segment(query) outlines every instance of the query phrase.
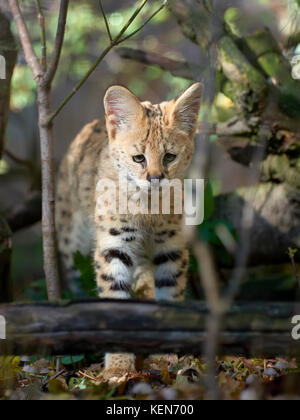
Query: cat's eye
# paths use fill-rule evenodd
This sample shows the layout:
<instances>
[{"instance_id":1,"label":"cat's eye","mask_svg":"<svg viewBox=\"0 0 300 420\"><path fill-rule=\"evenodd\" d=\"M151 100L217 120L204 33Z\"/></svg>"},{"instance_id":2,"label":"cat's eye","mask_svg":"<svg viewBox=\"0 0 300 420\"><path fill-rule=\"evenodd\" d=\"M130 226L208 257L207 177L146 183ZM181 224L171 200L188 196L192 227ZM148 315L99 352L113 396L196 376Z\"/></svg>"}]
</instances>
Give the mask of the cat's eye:
<instances>
[{"instance_id":1,"label":"cat's eye","mask_svg":"<svg viewBox=\"0 0 300 420\"><path fill-rule=\"evenodd\" d=\"M144 155L136 155L138 156L133 156L133 161L137 163L144 163L146 159Z\"/></svg>"},{"instance_id":2,"label":"cat's eye","mask_svg":"<svg viewBox=\"0 0 300 420\"><path fill-rule=\"evenodd\" d=\"M173 162L175 160L177 156L173 154L169 153L167 153L164 158L164 162L167 164Z\"/></svg>"}]
</instances>

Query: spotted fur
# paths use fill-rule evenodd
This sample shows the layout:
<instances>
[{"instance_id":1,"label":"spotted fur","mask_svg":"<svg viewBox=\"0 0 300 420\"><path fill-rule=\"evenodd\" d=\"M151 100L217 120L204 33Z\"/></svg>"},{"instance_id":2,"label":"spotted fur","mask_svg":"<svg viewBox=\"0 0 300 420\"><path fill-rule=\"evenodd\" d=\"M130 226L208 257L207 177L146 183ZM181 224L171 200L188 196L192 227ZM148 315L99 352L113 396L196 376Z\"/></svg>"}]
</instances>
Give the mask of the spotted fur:
<instances>
[{"instance_id":1,"label":"spotted fur","mask_svg":"<svg viewBox=\"0 0 300 420\"><path fill-rule=\"evenodd\" d=\"M93 254L96 277L100 296L110 298L129 298L133 293L142 297L173 300L183 300L188 262L188 253L181 230L182 216L176 214L164 215L98 214L96 188L98 180L107 178L118 183L120 174L145 189L153 178L161 180L166 179L183 178L193 155L195 130L201 99L201 84L195 84L175 100L157 105L153 105L148 102L142 103L130 92L122 87L116 86L109 89L104 100L106 115L106 122L98 120L86 125L73 142L60 168L58 180L56 208L57 235L64 279L76 286L76 272L73 266L73 254L78 250L85 255ZM134 369L134 356L109 354L106 357L106 371L108 376ZM165 164L164 157L169 152L177 157L171 164ZM144 155L146 159L141 165L132 159L137 155Z\"/></svg>"}]
</instances>

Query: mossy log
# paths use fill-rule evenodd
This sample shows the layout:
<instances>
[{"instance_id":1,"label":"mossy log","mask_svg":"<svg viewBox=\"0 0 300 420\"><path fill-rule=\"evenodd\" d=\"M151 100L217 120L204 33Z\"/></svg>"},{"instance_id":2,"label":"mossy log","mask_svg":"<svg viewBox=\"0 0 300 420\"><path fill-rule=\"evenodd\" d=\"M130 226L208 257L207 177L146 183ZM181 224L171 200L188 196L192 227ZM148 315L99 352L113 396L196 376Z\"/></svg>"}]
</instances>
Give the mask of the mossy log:
<instances>
[{"instance_id":1,"label":"mossy log","mask_svg":"<svg viewBox=\"0 0 300 420\"><path fill-rule=\"evenodd\" d=\"M160 352L167 352L202 354L205 342L208 311L205 303L190 301L183 304L162 302L111 300L93 300L93 301L7 305L0 305L0 314L5 317L7 328L7 339L0 341L0 354L42 354L54 355L92 353L111 351L125 351L150 354ZM250 357L272 357L281 355L300 356L300 342L294 341L291 336L293 315L300 313L300 308L288 303L235 303L224 319L221 336L219 355L227 354Z\"/></svg>"}]
</instances>

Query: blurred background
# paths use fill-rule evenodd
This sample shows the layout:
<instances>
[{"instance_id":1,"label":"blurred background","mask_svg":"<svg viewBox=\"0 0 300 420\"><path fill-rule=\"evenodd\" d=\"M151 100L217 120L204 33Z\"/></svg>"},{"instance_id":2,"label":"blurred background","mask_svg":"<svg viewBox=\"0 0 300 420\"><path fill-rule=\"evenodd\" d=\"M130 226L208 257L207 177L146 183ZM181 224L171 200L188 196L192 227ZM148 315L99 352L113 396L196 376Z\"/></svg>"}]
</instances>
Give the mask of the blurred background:
<instances>
[{"instance_id":1,"label":"blurred background","mask_svg":"<svg viewBox=\"0 0 300 420\"><path fill-rule=\"evenodd\" d=\"M225 284L230 275L234 262L231 244L236 244L239 237L240 206L237 192L258 182L253 176L253 169L247 160L251 154L251 146L255 141L253 134L247 135L249 151L243 151L243 157L238 159L240 143L230 148L230 153L218 142L220 135L210 129L232 118L240 112L237 102L220 88L220 74L225 72L216 65L217 74L213 81L213 89L207 92L200 119L204 119L209 129L208 139L211 147L210 155L209 182L206 195L206 220L199 230L199 236L213 247L221 281ZM243 299L266 299L289 300L294 298L297 287L295 272L287 249L300 247L300 234L299 230L300 210L299 188L291 200L277 190L269 191L272 196L272 205L264 196L256 201L261 213L257 217L257 229L264 229L263 234L249 238L253 245L245 278L239 297ZM129 87L141 100L149 100L156 103L173 98L192 83L190 79L179 77L157 66L123 58L117 47L106 58L83 87L73 98L55 121L55 158L58 166L70 143L84 124L104 116L103 97L107 88L114 83ZM37 122L36 94L32 77L20 48L16 67L13 74L9 122L7 132L6 151L0 163L0 212L6 217L29 197L31 193L39 188L40 161ZM54 110L84 75L108 44L106 29L97 0L72 0L67 21L66 36L61 60L53 91L52 106ZM225 25L224 21L217 20L229 9L233 10L226 22L236 39L240 36L234 28L237 21L250 33L268 27L287 61L291 62L300 51L299 1L294 0L208 1L208 9L218 10L213 14L211 37L220 37ZM126 42L124 46L156 54L175 61L191 63L199 69L206 67L209 47L200 48L191 22L190 33L180 23L181 6L193 8L193 2L178 0L176 10L165 9L159 14L134 38ZM41 230L40 222L30 227L19 230L13 234L12 274L15 300L46 298L42 261ZM104 4L112 30L115 34L124 25L137 3L132 0L105 0ZM56 29L59 2L55 0L43 0L41 4L45 15L48 45L51 50ZM40 28L37 22L34 1L24 0L21 4L37 53L40 54ZM199 298L203 296L197 273L196 261L192 256L188 297ZM162 2L150 1L131 28L136 29ZM293 158L298 159L295 167L299 174L299 146L295 144ZM10 18L5 0L0 0L1 10ZM196 79L205 82L210 78L204 70ZM284 212L277 203L287 200ZM277 219L269 219L270 213L279 215ZM266 83L272 83L271 77L265 75ZM17 40L16 29L12 23L12 30ZM290 116L298 124L298 116ZM278 185L282 180L274 179L274 184ZM270 229L265 227L266 223L272 225ZM257 240L260 244L260 250L256 245Z\"/></svg>"}]
</instances>

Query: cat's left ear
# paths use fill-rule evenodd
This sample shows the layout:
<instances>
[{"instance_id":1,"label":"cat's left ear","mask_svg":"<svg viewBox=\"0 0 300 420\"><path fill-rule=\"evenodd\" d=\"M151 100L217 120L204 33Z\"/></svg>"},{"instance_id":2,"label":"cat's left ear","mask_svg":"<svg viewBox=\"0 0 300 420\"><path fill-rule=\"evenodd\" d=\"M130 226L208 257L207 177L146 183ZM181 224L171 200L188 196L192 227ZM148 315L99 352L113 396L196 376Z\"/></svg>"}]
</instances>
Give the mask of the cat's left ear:
<instances>
[{"instance_id":1,"label":"cat's left ear","mask_svg":"<svg viewBox=\"0 0 300 420\"><path fill-rule=\"evenodd\" d=\"M116 135L123 131L126 133L131 129L142 123L145 111L137 97L131 92L128 89L121 86L112 86L107 90L104 100L104 104L106 115L106 121L108 133L111 140L115 139Z\"/></svg>"},{"instance_id":2,"label":"cat's left ear","mask_svg":"<svg viewBox=\"0 0 300 420\"><path fill-rule=\"evenodd\" d=\"M198 118L201 102L203 89L203 85L200 83L195 83L176 99L173 106L172 115L172 123L178 129L188 136L193 136L196 130L196 126Z\"/></svg>"}]
</instances>

